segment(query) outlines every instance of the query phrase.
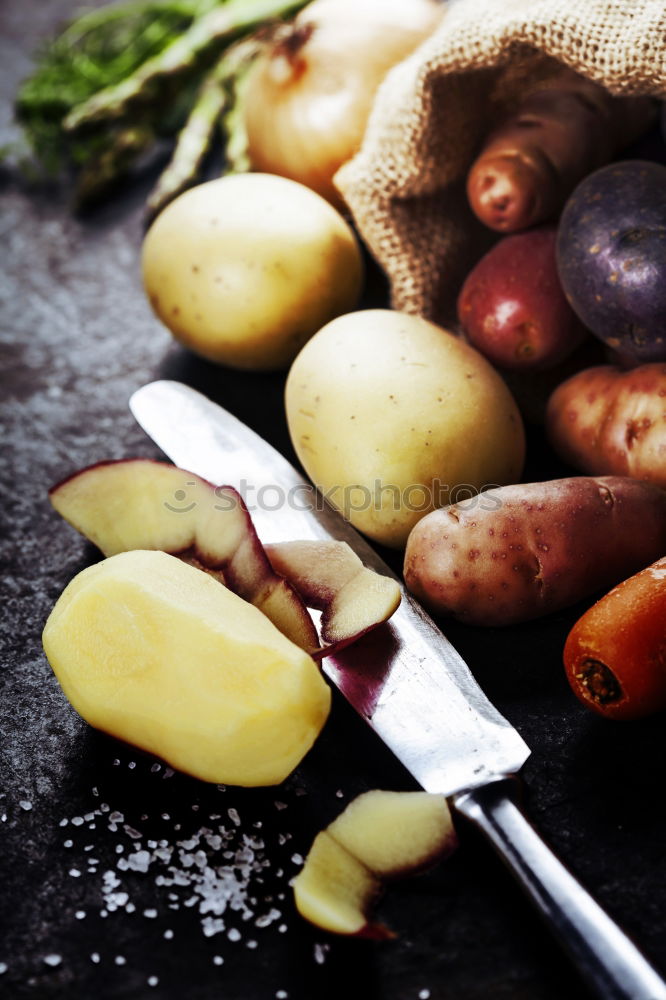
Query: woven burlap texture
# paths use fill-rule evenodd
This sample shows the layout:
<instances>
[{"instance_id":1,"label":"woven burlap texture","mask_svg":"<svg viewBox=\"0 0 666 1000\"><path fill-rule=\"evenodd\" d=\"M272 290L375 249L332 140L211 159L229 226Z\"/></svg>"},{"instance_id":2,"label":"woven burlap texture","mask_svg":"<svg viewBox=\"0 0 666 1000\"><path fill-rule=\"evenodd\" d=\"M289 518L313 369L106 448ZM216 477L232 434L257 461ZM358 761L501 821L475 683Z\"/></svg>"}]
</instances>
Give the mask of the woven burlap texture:
<instances>
[{"instance_id":1,"label":"woven burlap texture","mask_svg":"<svg viewBox=\"0 0 666 1000\"><path fill-rule=\"evenodd\" d=\"M336 181L349 207L360 235L389 278L392 307L448 324L453 320L457 290L473 263L494 238L472 216L465 193L465 177L484 136L525 90L566 66L605 86L612 94L666 96L666 0L448 0L439 28L413 55L390 72L379 89L360 152L336 174Z\"/></svg>"}]
</instances>

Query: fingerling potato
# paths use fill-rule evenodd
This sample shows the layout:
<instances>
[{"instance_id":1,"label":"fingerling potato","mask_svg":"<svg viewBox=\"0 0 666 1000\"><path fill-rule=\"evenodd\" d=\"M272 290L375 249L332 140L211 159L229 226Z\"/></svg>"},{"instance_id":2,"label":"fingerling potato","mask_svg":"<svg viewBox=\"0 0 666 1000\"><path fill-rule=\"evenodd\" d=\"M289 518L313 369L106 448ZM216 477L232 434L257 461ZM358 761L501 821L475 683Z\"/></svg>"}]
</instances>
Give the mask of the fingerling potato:
<instances>
[{"instance_id":1,"label":"fingerling potato","mask_svg":"<svg viewBox=\"0 0 666 1000\"><path fill-rule=\"evenodd\" d=\"M572 477L551 481L507 486L489 491L472 501L462 501L426 515L410 533L405 554L404 573L407 587L434 611L479 626L505 625L529 620L560 609L614 584L656 560L666 549L666 493L655 486L625 477Z\"/></svg>"}]
</instances>

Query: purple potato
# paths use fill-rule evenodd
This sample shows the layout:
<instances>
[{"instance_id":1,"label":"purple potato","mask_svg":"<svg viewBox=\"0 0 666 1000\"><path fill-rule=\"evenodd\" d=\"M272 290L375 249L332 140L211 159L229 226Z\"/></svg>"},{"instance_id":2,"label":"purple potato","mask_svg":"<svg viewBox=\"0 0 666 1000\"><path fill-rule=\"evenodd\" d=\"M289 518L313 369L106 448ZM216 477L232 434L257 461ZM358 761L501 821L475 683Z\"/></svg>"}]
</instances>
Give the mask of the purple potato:
<instances>
[{"instance_id":1,"label":"purple potato","mask_svg":"<svg viewBox=\"0 0 666 1000\"><path fill-rule=\"evenodd\" d=\"M586 327L609 346L633 363L666 361L666 166L637 159L610 164L591 174L579 184L565 205L558 230L557 263L560 280L567 299Z\"/></svg>"}]
</instances>

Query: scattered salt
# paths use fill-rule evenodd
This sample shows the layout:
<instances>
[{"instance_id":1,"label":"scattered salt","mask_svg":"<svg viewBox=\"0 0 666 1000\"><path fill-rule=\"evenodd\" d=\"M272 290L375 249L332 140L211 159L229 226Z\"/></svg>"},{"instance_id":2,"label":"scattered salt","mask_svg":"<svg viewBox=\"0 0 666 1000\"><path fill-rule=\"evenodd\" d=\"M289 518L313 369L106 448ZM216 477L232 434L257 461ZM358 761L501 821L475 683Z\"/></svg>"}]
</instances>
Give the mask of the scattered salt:
<instances>
[{"instance_id":1,"label":"scattered salt","mask_svg":"<svg viewBox=\"0 0 666 1000\"><path fill-rule=\"evenodd\" d=\"M314 959L317 964L323 964L325 961L328 953L330 949L330 945L327 944L315 943L314 948Z\"/></svg>"}]
</instances>

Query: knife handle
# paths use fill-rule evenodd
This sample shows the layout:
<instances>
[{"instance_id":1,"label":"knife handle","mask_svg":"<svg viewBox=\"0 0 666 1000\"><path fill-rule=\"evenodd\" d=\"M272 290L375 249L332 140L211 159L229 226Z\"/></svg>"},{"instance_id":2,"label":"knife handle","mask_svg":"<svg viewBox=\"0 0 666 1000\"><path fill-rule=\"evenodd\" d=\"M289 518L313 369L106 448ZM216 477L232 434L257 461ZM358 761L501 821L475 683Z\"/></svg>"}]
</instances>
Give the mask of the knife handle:
<instances>
[{"instance_id":1,"label":"knife handle","mask_svg":"<svg viewBox=\"0 0 666 1000\"><path fill-rule=\"evenodd\" d=\"M555 856L516 804L517 779L505 777L476 788L457 793L451 800L454 808L477 826L486 836L551 927L589 985L604 1000L666 1000L666 983L637 948Z\"/></svg>"}]
</instances>

